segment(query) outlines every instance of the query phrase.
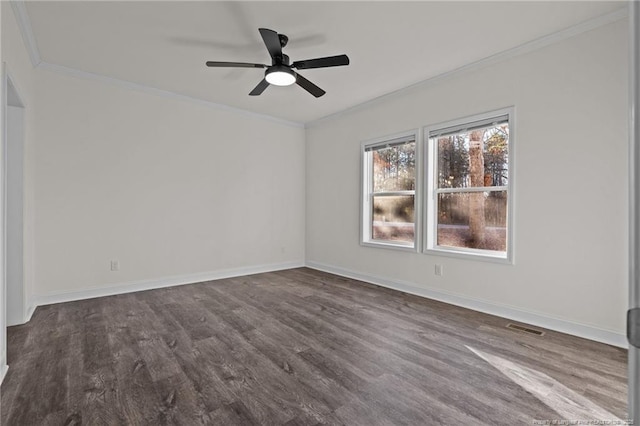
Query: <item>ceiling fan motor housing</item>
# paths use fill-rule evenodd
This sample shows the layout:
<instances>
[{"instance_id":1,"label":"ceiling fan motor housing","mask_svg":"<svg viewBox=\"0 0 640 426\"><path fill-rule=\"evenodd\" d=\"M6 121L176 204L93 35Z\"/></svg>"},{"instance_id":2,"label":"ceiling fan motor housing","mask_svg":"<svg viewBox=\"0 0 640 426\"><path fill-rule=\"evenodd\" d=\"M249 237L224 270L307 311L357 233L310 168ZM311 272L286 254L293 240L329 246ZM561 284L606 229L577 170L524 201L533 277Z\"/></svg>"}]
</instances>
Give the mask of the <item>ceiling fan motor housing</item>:
<instances>
[{"instance_id":1,"label":"ceiling fan motor housing","mask_svg":"<svg viewBox=\"0 0 640 426\"><path fill-rule=\"evenodd\" d=\"M287 36L283 34L278 34L278 37L282 48L283 48L287 45L288 41L289 40Z\"/></svg>"},{"instance_id":2,"label":"ceiling fan motor housing","mask_svg":"<svg viewBox=\"0 0 640 426\"><path fill-rule=\"evenodd\" d=\"M290 65L290 60L289 56L283 53L282 55L273 59L273 65L281 65L279 64L288 65L286 66Z\"/></svg>"}]
</instances>

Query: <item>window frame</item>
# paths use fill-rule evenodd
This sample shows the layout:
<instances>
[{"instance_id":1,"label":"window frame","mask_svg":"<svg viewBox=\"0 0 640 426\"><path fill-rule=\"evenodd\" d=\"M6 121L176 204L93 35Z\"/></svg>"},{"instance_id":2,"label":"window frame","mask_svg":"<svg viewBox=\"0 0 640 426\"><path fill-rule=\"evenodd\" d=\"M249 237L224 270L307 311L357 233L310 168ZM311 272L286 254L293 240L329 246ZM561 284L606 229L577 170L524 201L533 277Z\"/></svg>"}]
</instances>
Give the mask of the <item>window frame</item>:
<instances>
[{"instance_id":1,"label":"window frame","mask_svg":"<svg viewBox=\"0 0 640 426\"><path fill-rule=\"evenodd\" d=\"M422 240L424 244L422 250L423 254L438 255L467 259L482 260L501 263L514 264L514 240L515 173L515 141L516 137L515 106L504 108L449 121L428 125L423 128L423 139L425 147L420 168L426 171L426 194L422 218L423 228ZM476 122L499 118L507 115L507 121L509 126L508 157L508 181L506 186L493 187L452 188L444 191L438 187L438 163L436 142L432 142L430 135L446 129L460 127L462 131L465 126ZM469 192L485 192L488 188L492 191L507 191L507 197L506 240L507 248L506 252L470 248L441 246L437 245L437 224L438 194L442 193Z\"/></svg>"},{"instance_id":2,"label":"window frame","mask_svg":"<svg viewBox=\"0 0 640 426\"><path fill-rule=\"evenodd\" d=\"M360 153L360 246L387 248L404 251L418 252L420 248L422 209L422 172L421 133L419 128L361 142ZM373 183L372 174L372 155L367 154L374 149L391 144L402 139L413 139L415 143L415 191L385 191L381 194L390 195L394 194L401 195L408 195L413 192L414 198L414 240L412 244L400 241L382 240L373 239L371 230L372 222L372 206L373 192L372 187Z\"/></svg>"}]
</instances>

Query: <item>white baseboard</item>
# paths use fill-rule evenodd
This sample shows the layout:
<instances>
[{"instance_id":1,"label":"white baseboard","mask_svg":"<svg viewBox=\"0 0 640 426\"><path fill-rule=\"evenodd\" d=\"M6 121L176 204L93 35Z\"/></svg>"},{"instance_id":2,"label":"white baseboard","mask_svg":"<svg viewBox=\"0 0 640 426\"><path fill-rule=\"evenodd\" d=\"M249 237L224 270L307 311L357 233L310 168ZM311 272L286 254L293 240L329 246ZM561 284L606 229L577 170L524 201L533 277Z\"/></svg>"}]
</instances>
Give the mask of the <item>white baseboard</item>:
<instances>
[{"instance_id":1,"label":"white baseboard","mask_svg":"<svg viewBox=\"0 0 640 426\"><path fill-rule=\"evenodd\" d=\"M305 266L303 261L294 261L283 263L261 265L215 271L147 280L136 281L101 287L96 287L87 289L66 291L35 295L31 303L34 308L38 306L74 301L155 289L201 282L248 275L301 267Z\"/></svg>"},{"instance_id":2,"label":"white baseboard","mask_svg":"<svg viewBox=\"0 0 640 426\"><path fill-rule=\"evenodd\" d=\"M30 302L30 304L26 309L23 316L21 321L20 322L12 323L8 323L7 326L9 327L21 325L25 324L30 321L31 318L36 308L37 307Z\"/></svg>"},{"instance_id":3,"label":"white baseboard","mask_svg":"<svg viewBox=\"0 0 640 426\"><path fill-rule=\"evenodd\" d=\"M22 323L26 323L30 321L33 314L37 306L32 303L30 303L25 313L24 318L24 322Z\"/></svg>"},{"instance_id":4,"label":"white baseboard","mask_svg":"<svg viewBox=\"0 0 640 426\"><path fill-rule=\"evenodd\" d=\"M602 329L588 325L572 322L564 319L551 317L543 314L524 310L519 308L494 303L489 301L472 298L466 296L445 292L431 288L418 287L413 283L375 276L343 268L312 261L306 261L306 267L342 276L401 291L407 293L435 300L524 323L619 347L628 349L628 343L625 335L609 330Z\"/></svg>"},{"instance_id":5,"label":"white baseboard","mask_svg":"<svg viewBox=\"0 0 640 426\"><path fill-rule=\"evenodd\" d=\"M5 364L1 365L3 366L0 366L0 385L4 379L9 368L9 366Z\"/></svg>"},{"instance_id":6,"label":"white baseboard","mask_svg":"<svg viewBox=\"0 0 640 426\"><path fill-rule=\"evenodd\" d=\"M36 306L35 306L30 302L29 301L29 306L24 310L22 318L18 321L16 322L12 322L7 320L7 327L11 327L25 324L30 321L32 315L35 310Z\"/></svg>"}]
</instances>

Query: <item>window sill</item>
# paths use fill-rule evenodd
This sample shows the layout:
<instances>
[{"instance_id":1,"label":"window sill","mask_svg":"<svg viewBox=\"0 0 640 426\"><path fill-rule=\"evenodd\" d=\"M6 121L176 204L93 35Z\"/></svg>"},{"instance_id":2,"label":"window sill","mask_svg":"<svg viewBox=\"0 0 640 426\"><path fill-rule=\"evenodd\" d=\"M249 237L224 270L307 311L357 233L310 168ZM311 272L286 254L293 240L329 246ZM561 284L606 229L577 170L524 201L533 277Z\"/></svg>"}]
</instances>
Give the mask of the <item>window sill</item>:
<instances>
[{"instance_id":1,"label":"window sill","mask_svg":"<svg viewBox=\"0 0 640 426\"><path fill-rule=\"evenodd\" d=\"M389 249L402 251L409 252L417 252L417 248L412 244L404 244L388 242L378 241L363 241L359 244L364 247L369 247Z\"/></svg>"},{"instance_id":2,"label":"window sill","mask_svg":"<svg viewBox=\"0 0 640 426\"><path fill-rule=\"evenodd\" d=\"M491 251L481 252L482 251L463 250L452 248L443 248L438 247L436 248L424 249L423 254L432 255L479 261L503 264L508 265L514 265L513 257L509 253L495 252Z\"/></svg>"}]
</instances>

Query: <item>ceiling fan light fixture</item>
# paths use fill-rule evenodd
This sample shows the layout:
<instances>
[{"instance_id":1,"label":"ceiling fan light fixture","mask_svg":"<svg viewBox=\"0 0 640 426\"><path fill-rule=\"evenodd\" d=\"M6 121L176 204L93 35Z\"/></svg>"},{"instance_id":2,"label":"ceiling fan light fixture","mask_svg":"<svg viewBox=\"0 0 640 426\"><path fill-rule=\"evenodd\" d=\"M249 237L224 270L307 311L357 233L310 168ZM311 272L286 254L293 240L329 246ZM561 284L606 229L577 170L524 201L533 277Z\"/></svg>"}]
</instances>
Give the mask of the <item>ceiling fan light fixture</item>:
<instances>
[{"instance_id":1,"label":"ceiling fan light fixture","mask_svg":"<svg viewBox=\"0 0 640 426\"><path fill-rule=\"evenodd\" d=\"M265 78L267 82L273 85L280 86L288 86L294 84L296 81L296 77L295 72L288 67L280 65L275 65L268 68L265 74Z\"/></svg>"}]
</instances>

